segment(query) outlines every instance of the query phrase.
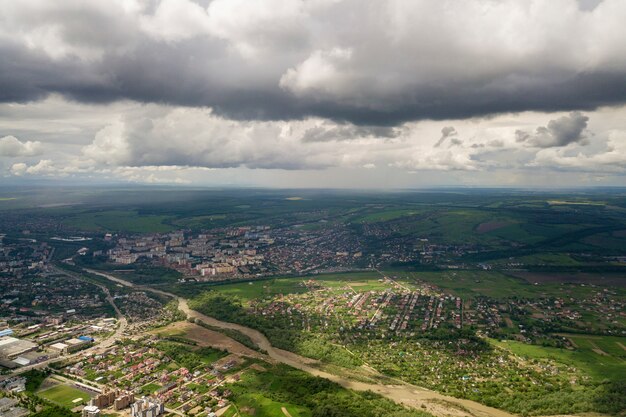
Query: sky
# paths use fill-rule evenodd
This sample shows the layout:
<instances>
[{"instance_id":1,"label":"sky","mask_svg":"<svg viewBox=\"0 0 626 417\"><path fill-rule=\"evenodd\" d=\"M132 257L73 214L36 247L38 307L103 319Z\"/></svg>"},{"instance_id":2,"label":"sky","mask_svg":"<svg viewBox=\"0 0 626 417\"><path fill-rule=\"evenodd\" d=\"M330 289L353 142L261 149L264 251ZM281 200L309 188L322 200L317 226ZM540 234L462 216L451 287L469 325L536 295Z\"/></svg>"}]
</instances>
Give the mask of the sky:
<instances>
[{"instance_id":1,"label":"sky","mask_svg":"<svg viewBox=\"0 0 626 417\"><path fill-rule=\"evenodd\" d=\"M115 182L220 186L376 188L416 188L446 186L520 187L626 186L626 0L613 0L79 0L0 0L0 184L47 180L88 183Z\"/></svg>"}]
</instances>

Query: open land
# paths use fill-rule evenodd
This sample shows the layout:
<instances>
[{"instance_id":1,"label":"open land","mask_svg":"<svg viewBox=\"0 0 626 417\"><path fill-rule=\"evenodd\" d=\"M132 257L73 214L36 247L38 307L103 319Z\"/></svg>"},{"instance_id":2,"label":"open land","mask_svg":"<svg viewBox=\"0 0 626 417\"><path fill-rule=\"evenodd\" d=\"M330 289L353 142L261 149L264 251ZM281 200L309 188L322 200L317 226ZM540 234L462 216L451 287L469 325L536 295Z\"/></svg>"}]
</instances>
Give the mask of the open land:
<instances>
[{"instance_id":1,"label":"open land","mask_svg":"<svg viewBox=\"0 0 626 417\"><path fill-rule=\"evenodd\" d=\"M7 356L1 383L10 387L42 378L33 372L53 372L34 397L22 396L22 404L42 411L71 409L82 388L59 378L72 377L99 391L111 389L152 397L174 415L202 415L210 410L226 416L270 416L379 415L495 416L600 413L619 415L626 407L620 394L626 385L626 231L626 194L619 190L588 191L583 195L489 191L476 194L470 191L374 194L360 193L198 190L188 191L75 189L53 195L17 190L3 193L0 222L2 268L0 315L17 340L9 346L32 349L17 363ZM73 352L53 350L83 336Z\"/></svg>"}]
</instances>

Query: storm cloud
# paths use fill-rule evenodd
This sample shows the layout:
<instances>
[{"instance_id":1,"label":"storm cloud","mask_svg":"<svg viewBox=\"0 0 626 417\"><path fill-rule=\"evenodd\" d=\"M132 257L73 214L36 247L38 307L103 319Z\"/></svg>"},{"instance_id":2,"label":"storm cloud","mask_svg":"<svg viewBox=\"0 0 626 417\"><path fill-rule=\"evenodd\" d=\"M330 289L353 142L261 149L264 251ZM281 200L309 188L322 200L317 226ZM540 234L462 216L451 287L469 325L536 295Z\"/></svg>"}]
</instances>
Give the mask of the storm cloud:
<instances>
[{"instance_id":1,"label":"storm cloud","mask_svg":"<svg viewBox=\"0 0 626 417\"><path fill-rule=\"evenodd\" d=\"M623 40L626 36L626 3L620 0L578 4L575 0L547 0L529 3L514 0L492 1L382 1L217 0L195 3L189 0L87 2L28 0L0 1L0 102L30 102L57 92L69 99L87 103L103 103L126 99L140 102L211 108L216 115L239 120L290 120L318 117L367 126L396 126L408 121L458 119L520 111L581 111L626 103L626 58L623 52ZM311 134L311 140L327 140L328 136Z\"/></svg>"}]
</instances>

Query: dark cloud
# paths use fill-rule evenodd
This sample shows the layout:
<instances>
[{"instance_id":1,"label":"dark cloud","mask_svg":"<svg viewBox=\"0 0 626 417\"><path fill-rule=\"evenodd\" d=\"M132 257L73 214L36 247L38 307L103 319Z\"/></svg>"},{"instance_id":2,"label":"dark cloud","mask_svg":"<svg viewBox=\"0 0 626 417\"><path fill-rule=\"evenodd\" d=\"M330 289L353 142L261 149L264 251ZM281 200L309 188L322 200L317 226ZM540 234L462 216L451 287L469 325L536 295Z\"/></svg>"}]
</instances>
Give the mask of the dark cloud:
<instances>
[{"instance_id":1,"label":"dark cloud","mask_svg":"<svg viewBox=\"0 0 626 417\"><path fill-rule=\"evenodd\" d=\"M516 142L521 143L525 143L530 146L542 148L557 147L561 147L566 146L572 143L587 144L587 138L584 133L589 119L588 117L579 112L571 112L568 116L564 116L554 120L549 121L548 125L538 127L534 133L530 133L520 130L515 131Z\"/></svg>"},{"instance_id":2,"label":"dark cloud","mask_svg":"<svg viewBox=\"0 0 626 417\"><path fill-rule=\"evenodd\" d=\"M306 130L302 137L302 142L323 142L334 141L351 140L361 138L393 138L398 137L401 133L403 129L384 126L370 126L348 125L335 125L327 124L313 127Z\"/></svg>"},{"instance_id":3,"label":"dark cloud","mask_svg":"<svg viewBox=\"0 0 626 417\"><path fill-rule=\"evenodd\" d=\"M427 20L402 31L402 21L390 26L383 17L401 19L376 1L365 8L360 2L350 1L305 13L294 12L282 20L237 25L235 20L212 34L208 28L220 27L219 22L203 25L207 10L200 8L198 28L193 30L178 22L152 22L152 31L139 29L143 20L156 18L160 2L156 1L138 18L104 7L74 5L20 11L18 1L1 24L16 34L0 37L0 102L26 102L40 99L53 92L81 102L97 103L128 99L149 103L212 107L216 114L239 120L289 120L315 116L367 126L392 126L415 120L459 119L521 111L579 111L626 103L626 68L611 48L622 43L604 43L601 63L581 72L574 58L586 52L554 42L549 28L537 37L543 49L517 55L504 42L464 46L459 43L457 29L442 21L441 31L433 31ZM591 22L602 29L602 19L626 17L626 7L615 1L601 3L584 0L581 7L594 13L609 7L613 8ZM51 27L59 28L57 41L37 47L26 46L28 31ZM445 5L429 4L430 13L405 4L407 19L413 14L446 17ZM489 10L505 14L508 8L519 7L513 2L506 2ZM341 18L358 20L364 30L351 30ZM580 23L574 19L566 28L577 33ZM311 140L327 140L331 136L311 134ZM337 137L348 136L350 132L336 132ZM524 41L524 30L514 32ZM435 37L420 36L422 30ZM173 20L177 15L164 15ZM454 66L448 61L455 56ZM591 38L589 44L600 42ZM530 14L525 21L532 22Z\"/></svg>"}]
</instances>

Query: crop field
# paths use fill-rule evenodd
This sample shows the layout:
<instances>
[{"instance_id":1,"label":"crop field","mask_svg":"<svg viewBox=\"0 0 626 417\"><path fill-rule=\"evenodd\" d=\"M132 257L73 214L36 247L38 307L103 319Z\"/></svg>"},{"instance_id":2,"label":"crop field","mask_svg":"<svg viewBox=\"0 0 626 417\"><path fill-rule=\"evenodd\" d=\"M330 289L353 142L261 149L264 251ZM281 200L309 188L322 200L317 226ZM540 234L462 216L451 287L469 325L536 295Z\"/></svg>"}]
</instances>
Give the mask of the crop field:
<instances>
[{"instance_id":1,"label":"crop field","mask_svg":"<svg viewBox=\"0 0 626 417\"><path fill-rule=\"evenodd\" d=\"M38 392L37 395L43 398L51 401L63 407L72 408L78 405L82 405L87 403L92 396L86 392L70 386L68 385L59 384L47 389ZM80 403L74 403L73 401L78 398L84 400Z\"/></svg>"}]
</instances>

